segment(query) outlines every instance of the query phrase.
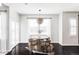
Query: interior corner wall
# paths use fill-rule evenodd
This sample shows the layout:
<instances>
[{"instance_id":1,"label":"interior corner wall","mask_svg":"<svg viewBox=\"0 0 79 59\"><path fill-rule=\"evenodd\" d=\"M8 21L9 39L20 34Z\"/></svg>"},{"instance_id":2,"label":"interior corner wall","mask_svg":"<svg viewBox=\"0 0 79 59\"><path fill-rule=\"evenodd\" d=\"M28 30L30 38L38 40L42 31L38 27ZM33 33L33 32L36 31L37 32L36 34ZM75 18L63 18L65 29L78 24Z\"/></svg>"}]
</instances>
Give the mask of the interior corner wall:
<instances>
[{"instance_id":1,"label":"interior corner wall","mask_svg":"<svg viewBox=\"0 0 79 59\"><path fill-rule=\"evenodd\" d=\"M9 7L9 50L10 50L16 45L19 43L19 14L15 11L13 7Z\"/></svg>"}]
</instances>

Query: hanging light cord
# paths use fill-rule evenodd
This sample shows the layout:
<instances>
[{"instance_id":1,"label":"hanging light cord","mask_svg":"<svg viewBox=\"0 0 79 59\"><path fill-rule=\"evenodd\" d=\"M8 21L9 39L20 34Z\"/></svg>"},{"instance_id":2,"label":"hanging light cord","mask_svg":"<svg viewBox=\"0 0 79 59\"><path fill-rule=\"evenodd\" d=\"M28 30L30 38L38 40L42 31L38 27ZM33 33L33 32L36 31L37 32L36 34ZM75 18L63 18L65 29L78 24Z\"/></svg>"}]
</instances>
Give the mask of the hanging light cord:
<instances>
[{"instance_id":1,"label":"hanging light cord","mask_svg":"<svg viewBox=\"0 0 79 59\"><path fill-rule=\"evenodd\" d=\"M40 27L40 23L37 24L39 25L39 31L38 29L39 36L39 40L40 38L40 32L41 34ZM39 18L40 16L41 9L37 10L39 11ZM38 19L38 21L39 23L40 19Z\"/></svg>"}]
</instances>

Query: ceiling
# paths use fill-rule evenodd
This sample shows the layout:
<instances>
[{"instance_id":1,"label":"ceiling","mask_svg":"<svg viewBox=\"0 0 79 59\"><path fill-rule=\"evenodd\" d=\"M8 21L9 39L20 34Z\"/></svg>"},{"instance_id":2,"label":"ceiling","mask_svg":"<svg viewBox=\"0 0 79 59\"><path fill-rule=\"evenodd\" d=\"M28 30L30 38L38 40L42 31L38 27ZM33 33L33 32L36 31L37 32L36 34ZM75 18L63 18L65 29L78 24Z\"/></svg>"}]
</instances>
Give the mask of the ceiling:
<instances>
[{"instance_id":1,"label":"ceiling","mask_svg":"<svg viewBox=\"0 0 79 59\"><path fill-rule=\"evenodd\" d=\"M18 13L25 14L39 14L37 13L44 14L58 14L62 12L63 11L79 11L79 4L77 3L3 3L6 5L10 7L14 8L14 11L15 9ZM41 9L41 12L37 11L40 9Z\"/></svg>"}]
</instances>

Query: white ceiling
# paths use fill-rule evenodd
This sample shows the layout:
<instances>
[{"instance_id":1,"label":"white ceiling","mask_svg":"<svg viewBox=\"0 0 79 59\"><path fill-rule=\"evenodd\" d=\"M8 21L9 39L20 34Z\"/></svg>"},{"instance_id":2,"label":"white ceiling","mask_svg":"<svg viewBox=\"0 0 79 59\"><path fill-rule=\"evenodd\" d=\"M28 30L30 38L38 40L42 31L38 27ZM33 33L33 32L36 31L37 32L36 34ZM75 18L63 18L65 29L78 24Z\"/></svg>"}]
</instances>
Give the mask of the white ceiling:
<instances>
[{"instance_id":1,"label":"white ceiling","mask_svg":"<svg viewBox=\"0 0 79 59\"><path fill-rule=\"evenodd\" d=\"M6 3L4 4L15 9L18 13L25 14L37 14L40 12L38 10L40 9L43 10L39 13L43 14L57 14L63 11L79 11L79 4L77 3L26 3L28 4L22 3Z\"/></svg>"}]
</instances>

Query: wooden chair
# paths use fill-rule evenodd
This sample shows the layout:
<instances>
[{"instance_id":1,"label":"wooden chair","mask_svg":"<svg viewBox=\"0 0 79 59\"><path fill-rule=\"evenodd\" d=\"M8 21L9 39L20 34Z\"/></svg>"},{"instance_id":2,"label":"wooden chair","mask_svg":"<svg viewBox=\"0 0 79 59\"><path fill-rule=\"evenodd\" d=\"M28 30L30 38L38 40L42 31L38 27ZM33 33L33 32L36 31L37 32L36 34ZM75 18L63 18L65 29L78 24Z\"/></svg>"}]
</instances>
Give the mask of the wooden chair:
<instances>
[{"instance_id":1,"label":"wooden chair","mask_svg":"<svg viewBox=\"0 0 79 59\"><path fill-rule=\"evenodd\" d=\"M29 39L29 48L31 48L33 50L37 50L37 40Z\"/></svg>"},{"instance_id":2,"label":"wooden chair","mask_svg":"<svg viewBox=\"0 0 79 59\"><path fill-rule=\"evenodd\" d=\"M54 47L51 43L51 42L50 38L36 39L38 38L34 39L36 38L32 38L30 39L29 40L29 48L36 51L47 53L51 53L52 52Z\"/></svg>"}]
</instances>

